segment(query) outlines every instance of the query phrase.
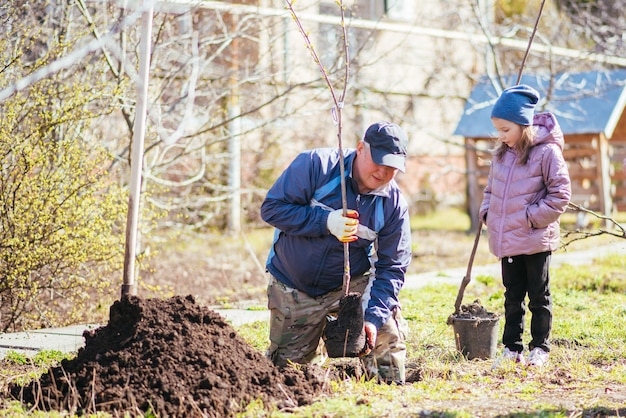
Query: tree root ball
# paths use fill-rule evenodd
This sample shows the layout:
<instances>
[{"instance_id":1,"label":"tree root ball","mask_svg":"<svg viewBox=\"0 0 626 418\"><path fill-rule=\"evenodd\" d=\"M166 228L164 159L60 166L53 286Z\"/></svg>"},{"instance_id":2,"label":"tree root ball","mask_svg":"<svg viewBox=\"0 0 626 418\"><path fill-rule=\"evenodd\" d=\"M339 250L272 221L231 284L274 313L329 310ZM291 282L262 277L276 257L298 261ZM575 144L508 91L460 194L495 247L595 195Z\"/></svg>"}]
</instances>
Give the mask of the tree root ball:
<instances>
[{"instance_id":1,"label":"tree root ball","mask_svg":"<svg viewBox=\"0 0 626 418\"><path fill-rule=\"evenodd\" d=\"M326 349L330 358L345 357L357 357L364 350L366 343L366 338L363 326L364 322L361 301L361 293L353 292L343 297L340 301L339 311L336 319L328 322L324 332L324 337Z\"/></svg>"}]
</instances>

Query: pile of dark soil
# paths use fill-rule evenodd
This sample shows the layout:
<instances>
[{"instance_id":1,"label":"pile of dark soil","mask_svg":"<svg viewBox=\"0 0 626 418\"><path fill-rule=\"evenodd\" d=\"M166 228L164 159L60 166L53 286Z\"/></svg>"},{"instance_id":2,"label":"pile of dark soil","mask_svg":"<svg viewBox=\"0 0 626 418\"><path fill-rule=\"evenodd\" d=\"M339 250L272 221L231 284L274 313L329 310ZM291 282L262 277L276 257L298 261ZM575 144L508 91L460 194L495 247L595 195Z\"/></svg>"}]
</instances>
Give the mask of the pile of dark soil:
<instances>
[{"instance_id":1,"label":"pile of dark soil","mask_svg":"<svg viewBox=\"0 0 626 418\"><path fill-rule=\"evenodd\" d=\"M277 368L263 355L245 342L221 316L208 308L197 305L192 296L167 299L144 299L128 296L111 305L109 323L105 326L85 333L85 346L79 350L77 357L49 370L39 379L24 386L12 385L9 390L12 396L40 410L66 410L73 413L86 414L101 411L121 416L126 412L139 415L149 411L163 417L176 416L226 417L241 412L249 403L258 399L266 406L281 409L309 404L325 390L325 377L322 368L288 366L282 369Z\"/></svg>"}]
</instances>

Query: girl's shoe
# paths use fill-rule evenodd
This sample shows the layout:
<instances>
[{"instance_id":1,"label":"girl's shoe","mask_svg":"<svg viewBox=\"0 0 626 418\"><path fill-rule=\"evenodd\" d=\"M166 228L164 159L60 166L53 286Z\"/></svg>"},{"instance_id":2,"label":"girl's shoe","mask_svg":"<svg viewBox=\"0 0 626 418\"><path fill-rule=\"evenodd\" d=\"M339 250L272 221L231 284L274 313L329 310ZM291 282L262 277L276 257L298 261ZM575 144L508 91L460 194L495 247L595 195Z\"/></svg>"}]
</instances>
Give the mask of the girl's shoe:
<instances>
[{"instance_id":1,"label":"girl's shoe","mask_svg":"<svg viewBox=\"0 0 626 418\"><path fill-rule=\"evenodd\" d=\"M549 353L538 347L534 347L531 351L528 357L529 366L542 367L548 362L549 357Z\"/></svg>"},{"instance_id":2,"label":"girl's shoe","mask_svg":"<svg viewBox=\"0 0 626 418\"><path fill-rule=\"evenodd\" d=\"M510 348L505 347L502 354L496 361L492 367L493 370L508 362L513 362L521 365L525 365L525 359L522 353L515 351L508 349Z\"/></svg>"}]
</instances>

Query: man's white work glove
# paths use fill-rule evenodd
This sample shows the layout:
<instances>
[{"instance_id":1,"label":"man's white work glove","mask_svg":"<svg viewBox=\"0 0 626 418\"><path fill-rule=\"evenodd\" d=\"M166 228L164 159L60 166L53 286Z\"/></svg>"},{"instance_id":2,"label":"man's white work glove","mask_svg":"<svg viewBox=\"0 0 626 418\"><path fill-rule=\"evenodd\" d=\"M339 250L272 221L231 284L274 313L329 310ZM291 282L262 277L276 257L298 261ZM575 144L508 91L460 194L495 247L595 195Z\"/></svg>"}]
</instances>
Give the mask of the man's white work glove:
<instances>
[{"instance_id":1,"label":"man's white work glove","mask_svg":"<svg viewBox=\"0 0 626 418\"><path fill-rule=\"evenodd\" d=\"M368 355L374 348L376 343L377 335L377 328L371 322L365 321L364 324L364 328L366 341L365 346L363 350L359 355L364 356Z\"/></svg>"},{"instance_id":2,"label":"man's white work glove","mask_svg":"<svg viewBox=\"0 0 626 418\"><path fill-rule=\"evenodd\" d=\"M329 213L327 220L327 227L330 233L337 237L338 240L344 243L352 242L358 239L356 235L359 223L358 219L359 215L357 211L353 210L347 210L347 216L343 217L343 209L338 209Z\"/></svg>"}]
</instances>

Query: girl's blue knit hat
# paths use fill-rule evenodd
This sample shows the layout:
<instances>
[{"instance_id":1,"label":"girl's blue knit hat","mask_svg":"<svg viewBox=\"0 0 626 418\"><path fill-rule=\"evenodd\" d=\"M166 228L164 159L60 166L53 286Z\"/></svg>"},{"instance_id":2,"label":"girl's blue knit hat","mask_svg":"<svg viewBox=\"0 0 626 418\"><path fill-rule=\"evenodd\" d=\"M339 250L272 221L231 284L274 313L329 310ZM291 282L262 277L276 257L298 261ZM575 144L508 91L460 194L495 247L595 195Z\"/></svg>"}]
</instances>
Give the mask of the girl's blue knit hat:
<instances>
[{"instance_id":1,"label":"girl's blue knit hat","mask_svg":"<svg viewBox=\"0 0 626 418\"><path fill-rule=\"evenodd\" d=\"M504 119L522 125L531 125L533 120L534 111L535 107L539 100L539 93L534 89L527 85L515 85L504 90L494 105L491 114L492 118Z\"/></svg>"}]
</instances>

